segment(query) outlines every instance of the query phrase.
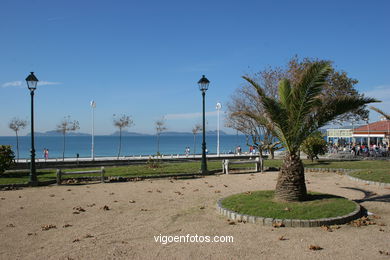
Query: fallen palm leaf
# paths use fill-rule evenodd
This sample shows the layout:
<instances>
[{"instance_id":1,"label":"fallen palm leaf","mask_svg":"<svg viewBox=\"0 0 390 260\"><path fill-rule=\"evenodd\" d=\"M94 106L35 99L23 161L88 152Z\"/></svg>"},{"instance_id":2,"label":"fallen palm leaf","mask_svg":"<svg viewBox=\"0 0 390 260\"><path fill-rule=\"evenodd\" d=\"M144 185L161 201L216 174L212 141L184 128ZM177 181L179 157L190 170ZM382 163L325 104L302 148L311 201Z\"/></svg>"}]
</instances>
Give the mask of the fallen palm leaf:
<instances>
[{"instance_id":1,"label":"fallen palm leaf","mask_svg":"<svg viewBox=\"0 0 390 260\"><path fill-rule=\"evenodd\" d=\"M333 232L332 228L328 227L330 226L324 225L320 227L322 228L320 229L324 229L322 230L329 232Z\"/></svg>"},{"instance_id":2,"label":"fallen palm leaf","mask_svg":"<svg viewBox=\"0 0 390 260\"><path fill-rule=\"evenodd\" d=\"M45 231L56 228L56 225L49 224L47 225L42 225L41 228L42 231Z\"/></svg>"},{"instance_id":3,"label":"fallen palm leaf","mask_svg":"<svg viewBox=\"0 0 390 260\"><path fill-rule=\"evenodd\" d=\"M390 255L390 252L386 251L379 250L379 253L383 255Z\"/></svg>"},{"instance_id":4,"label":"fallen palm leaf","mask_svg":"<svg viewBox=\"0 0 390 260\"><path fill-rule=\"evenodd\" d=\"M73 210L75 210L79 212L85 212L85 209L81 208L83 207L78 206L77 207L73 207Z\"/></svg>"},{"instance_id":5,"label":"fallen palm leaf","mask_svg":"<svg viewBox=\"0 0 390 260\"><path fill-rule=\"evenodd\" d=\"M273 223L272 226L276 228L285 227L285 225L281 222L275 222L277 223Z\"/></svg>"},{"instance_id":6,"label":"fallen palm leaf","mask_svg":"<svg viewBox=\"0 0 390 260\"><path fill-rule=\"evenodd\" d=\"M324 249L323 248L317 245L311 245L310 244L309 249L315 251L320 250Z\"/></svg>"},{"instance_id":7,"label":"fallen palm leaf","mask_svg":"<svg viewBox=\"0 0 390 260\"><path fill-rule=\"evenodd\" d=\"M228 219L227 221L229 225L235 225L236 224L235 221L231 220Z\"/></svg>"}]
</instances>

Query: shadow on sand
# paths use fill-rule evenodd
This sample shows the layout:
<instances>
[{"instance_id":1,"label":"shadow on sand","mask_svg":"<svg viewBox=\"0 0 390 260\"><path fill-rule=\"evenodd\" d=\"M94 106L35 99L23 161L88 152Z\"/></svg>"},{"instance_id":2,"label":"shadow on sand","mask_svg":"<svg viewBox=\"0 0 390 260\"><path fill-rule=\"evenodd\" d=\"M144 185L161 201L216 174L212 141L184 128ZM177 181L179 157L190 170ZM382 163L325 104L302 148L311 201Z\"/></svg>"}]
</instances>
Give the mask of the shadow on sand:
<instances>
[{"instance_id":1,"label":"shadow on sand","mask_svg":"<svg viewBox=\"0 0 390 260\"><path fill-rule=\"evenodd\" d=\"M373 192L366 190L358 188L348 187L341 187L341 188L358 191L364 193L364 197L365 198L361 199L354 200L355 202L360 203L367 201L381 202L385 202L390 203L390 194L380 195L382 196L376 196L377 194Z\"/></svg>"}]
</instances>

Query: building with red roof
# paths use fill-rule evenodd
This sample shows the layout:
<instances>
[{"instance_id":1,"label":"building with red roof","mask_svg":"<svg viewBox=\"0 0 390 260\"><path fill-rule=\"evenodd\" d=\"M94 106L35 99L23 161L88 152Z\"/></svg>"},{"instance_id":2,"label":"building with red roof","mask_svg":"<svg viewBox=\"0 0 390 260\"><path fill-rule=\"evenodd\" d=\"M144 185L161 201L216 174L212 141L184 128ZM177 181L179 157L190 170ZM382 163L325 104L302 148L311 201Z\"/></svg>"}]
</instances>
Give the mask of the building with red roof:
<instances>
[{"instance_id":1,"label":"building with red roof","mask_svg":"<svg viewBox=\"0 0 390 260\"><path fill-rule=\"evenodd\" d=\"M353 134L352 136L357 140L361 140L360 144L361 143L378 144L386 142L389 143L390 131L390 120L382 120L380 121L379 121L362 126L358 127L359 128L354 129Z\"/></svg>"}]
</instances>

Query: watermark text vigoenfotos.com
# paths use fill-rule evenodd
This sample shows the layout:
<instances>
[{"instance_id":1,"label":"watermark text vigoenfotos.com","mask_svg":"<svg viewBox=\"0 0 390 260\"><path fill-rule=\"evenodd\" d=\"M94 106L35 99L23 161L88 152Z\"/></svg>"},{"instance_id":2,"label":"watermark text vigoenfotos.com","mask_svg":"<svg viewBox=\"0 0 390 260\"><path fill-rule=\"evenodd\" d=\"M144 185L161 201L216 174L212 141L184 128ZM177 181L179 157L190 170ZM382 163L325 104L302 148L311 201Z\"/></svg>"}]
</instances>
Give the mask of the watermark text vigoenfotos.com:
<instances>
[{"instance_id":1,"label":"watermark text vigoenfotos.com","mask_svg":"<svg viewBox=\"0 0 390 260\"><path fill-rule=\"evenodd\" d=\"M192 235L189 234L185 235L164 235L160 234L160 235L154 237L155 242L158 243L165 245L169 243L233 243L234 241L234 237L232 236L218 236L196 235L198 234Z\"/></svg>"}]
</instances>

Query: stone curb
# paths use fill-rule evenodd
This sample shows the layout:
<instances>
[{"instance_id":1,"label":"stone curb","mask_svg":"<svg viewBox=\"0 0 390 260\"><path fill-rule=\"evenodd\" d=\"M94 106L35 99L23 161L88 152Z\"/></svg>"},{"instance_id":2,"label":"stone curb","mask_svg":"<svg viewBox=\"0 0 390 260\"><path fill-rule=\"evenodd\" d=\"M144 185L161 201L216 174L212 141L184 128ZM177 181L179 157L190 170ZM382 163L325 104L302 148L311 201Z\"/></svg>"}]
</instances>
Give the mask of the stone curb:
<instances>
[{"instance_id":1,"label":"stone curb","mask_svg":"<svg viewBox=\"0 0 390 260\"><path fill-rule=\"evenodd\" d=\"M320 227L324 225L334 225L345 224L361 217L363 213L361 206L355 202L356 206L355 210L347 215L329 218L315 219L311 220L293 219L280 219L268 218L256 216L252 216L238 213L228 209L222 207L222 202L223 198L217 201L217 211L221 214L227 217L232 220L244 221L250 223L255 224L259 224L265 226L281 225L285 227Z\"/></svg>"},{"instance_id":2,"label":"stone curb","mask_svg":"<svg viewBox=\"0 0 390 260\"><path fill-rule=\"evenodd\" d=\"M306 167L304 168L305 172L331 172L347 174L348 172L352 172L356 170L355 169L351 169L337 168L306 168Z\"/></svg>"},{"instance_id":3,"label":"stone curb","mask_svg":"<svg viewBox=\"0 0 390 260\"><path fill-rule=\"evenodd\" d=\"M348 178L354 181L360 182L372 185L375 185L381 187L390 187L390 183L385 183L372 181L366 180L351 176L348 174L347 173Z\"/></svg>"}]
</instances>

